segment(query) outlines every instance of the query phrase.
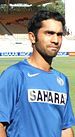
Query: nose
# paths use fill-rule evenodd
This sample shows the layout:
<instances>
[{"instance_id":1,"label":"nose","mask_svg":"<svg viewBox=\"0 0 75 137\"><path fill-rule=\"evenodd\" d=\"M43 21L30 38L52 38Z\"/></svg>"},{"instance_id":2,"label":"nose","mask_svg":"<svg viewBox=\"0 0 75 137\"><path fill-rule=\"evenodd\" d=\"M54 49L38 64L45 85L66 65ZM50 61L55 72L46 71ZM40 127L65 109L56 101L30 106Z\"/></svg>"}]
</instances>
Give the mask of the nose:
<instances>
[{"instance_id":1,"label":"nose","mask_svg":"<svg viewBox=\"0 0 75 137\"><path fill-rule=\"evenodd\" d=\"M58 41L58 37L56 33L52 36L51 42L56 44L57 46L59 39Z\"/></svg>"}]
</instances>

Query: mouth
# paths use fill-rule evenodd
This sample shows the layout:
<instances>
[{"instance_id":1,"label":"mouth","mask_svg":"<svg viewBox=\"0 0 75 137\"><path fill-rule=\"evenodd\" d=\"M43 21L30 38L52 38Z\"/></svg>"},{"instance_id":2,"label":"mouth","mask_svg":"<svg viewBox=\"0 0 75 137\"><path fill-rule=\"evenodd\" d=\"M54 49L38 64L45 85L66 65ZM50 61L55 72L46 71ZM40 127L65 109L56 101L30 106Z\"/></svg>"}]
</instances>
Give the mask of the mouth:
<instances>
[{"instance_id":1,"label":"mouth","mask_svg":"<svg viewBox=\"0 0 75 137\"><path fill-rule=\"evenodd\" d=\"M54 51L58 51L59 49L59 47L57 46L49 46L50 50Z\"/></svg>"},{"instance_id":2,"label":"mouth","mask_svg":"<svg viewBox=\"0 0 75 137\"><path fill-rule=\"evenodd\" d=\"M58 52L59 49L55 47L51 47L51 50L54 51Z\"/></svg>"}]
</instances>

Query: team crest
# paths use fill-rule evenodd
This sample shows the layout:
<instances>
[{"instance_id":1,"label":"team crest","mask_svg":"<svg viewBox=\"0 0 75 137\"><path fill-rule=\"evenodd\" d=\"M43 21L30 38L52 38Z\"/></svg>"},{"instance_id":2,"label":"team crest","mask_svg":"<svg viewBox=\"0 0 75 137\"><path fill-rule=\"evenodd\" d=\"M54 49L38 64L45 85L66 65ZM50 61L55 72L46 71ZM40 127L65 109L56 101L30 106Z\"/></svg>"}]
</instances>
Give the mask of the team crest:
<instances>
[{"instance_id":1,"label":"team crest","mask_svg":"<svg viewBox=\"0 0 75 137\"><path fill-rule=\"evenodd\" d=\"M60 86L63 86L64 84L63 78L62 80L60 77L57 77L57 81Z\"/></svg>"}]
</instances>

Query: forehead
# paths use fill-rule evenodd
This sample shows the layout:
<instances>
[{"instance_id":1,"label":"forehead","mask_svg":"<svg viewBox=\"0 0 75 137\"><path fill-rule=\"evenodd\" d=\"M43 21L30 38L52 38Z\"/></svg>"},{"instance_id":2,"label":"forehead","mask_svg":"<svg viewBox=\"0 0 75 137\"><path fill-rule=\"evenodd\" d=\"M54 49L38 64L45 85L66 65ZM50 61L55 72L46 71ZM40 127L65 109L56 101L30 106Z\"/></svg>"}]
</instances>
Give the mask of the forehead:
<instances>
[{"instance_id":1,"label":"forehead","mask_svg":"<svg viewBox=\"0 0 75 137\"><path fill-rule=\"evenodd\" d=\"M43 21L42 22L42 27L40 28L45 29L46 29L54 31L63 31L63 27L61 22L53 19L48 19Z\"/></svg>"}]
</instances>

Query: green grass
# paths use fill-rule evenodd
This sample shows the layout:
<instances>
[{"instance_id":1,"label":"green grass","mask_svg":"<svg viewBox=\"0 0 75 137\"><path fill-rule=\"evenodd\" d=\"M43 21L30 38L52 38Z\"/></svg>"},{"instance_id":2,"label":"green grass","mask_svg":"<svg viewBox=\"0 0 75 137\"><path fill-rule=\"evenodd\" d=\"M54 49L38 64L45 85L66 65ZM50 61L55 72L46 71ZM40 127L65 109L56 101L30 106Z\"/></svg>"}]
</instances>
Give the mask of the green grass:
<instances>
[{"instance_id":1,"label":"green grass","mask_svg":"<svg viewBox=\"0 0 75 137\"><path fill-rule=\"evenodd\" d=\"M54 57L53 64L52 63L53 67L60 71L64 73L68 76L70 87L70 94L73 110L75 115L75 57L56 57L55 59ZM0 58L0 73L9 66L21 60L23 59L21 58L14 58L4 59ZM75 131L75 126L74 128L74 133Z\"/></svg>"},{"instance_id":2,"label":"green grass","mask_svg":"<svg viewBox=\"0 0 75 137\"><path fill-rule=\"evenodd\" d=\"M75 115L75 100L74 102L75 98L75 57L58 57L54 59L53 63L53 67L62 72L66 75L67 75L67 76L69 80L70 90L70 94L73 107L74 113Z\"/></svg>"},{"instance_id":3,"label":"green grass","mask_svg":"<svg viewBox=\"0 0 75 137\"><path fill-rule=\"evenodd\" d=\"M58 57L53 60L53 67L67 75L69 80L70 91L70 95L73 109L73 111L75 116L75 56L73 57ZM75 133L75 126L73 127L74 131L74 135Z\"/></svg>"}]
</instances>

